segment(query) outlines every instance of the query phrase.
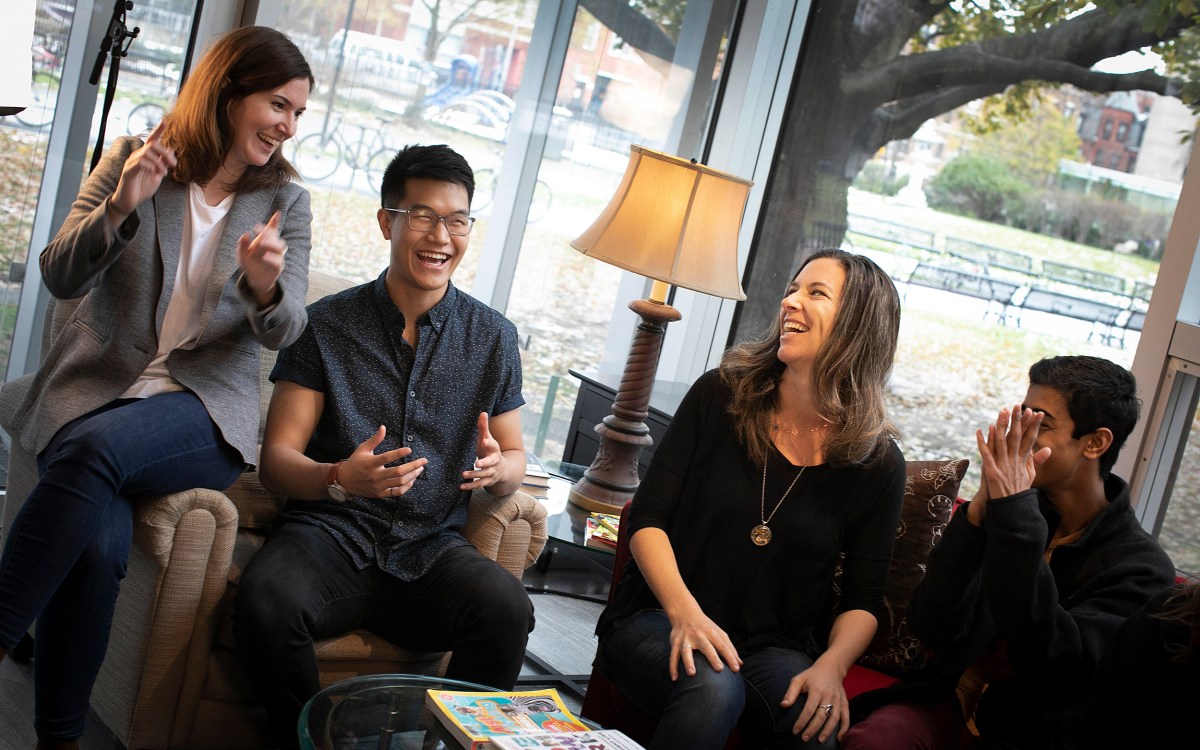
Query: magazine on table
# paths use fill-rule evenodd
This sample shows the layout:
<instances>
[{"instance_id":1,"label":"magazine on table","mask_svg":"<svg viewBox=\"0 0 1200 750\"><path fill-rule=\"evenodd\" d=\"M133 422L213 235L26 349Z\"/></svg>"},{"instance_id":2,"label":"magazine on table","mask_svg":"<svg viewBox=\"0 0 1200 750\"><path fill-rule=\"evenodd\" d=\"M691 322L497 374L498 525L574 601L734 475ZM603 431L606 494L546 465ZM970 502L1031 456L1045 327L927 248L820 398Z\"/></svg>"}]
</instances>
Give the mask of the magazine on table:
<instances>
[{"instance_id":1,"label":"magazine on table","mask_svg":"<svg viewBox=\"0 0 1200 750\"><path fill-rule=\"evenodd\" d=\"M460 744L469 750L492 750L495 738L524 734L565 733L583 731L590 728L573 715L563 702L557 691L553 689L505 692L478 692L429 689L426 695L426 705Z\"/></svg>"},{"instance_id":2,"label":"magazine on table","mask_svg":"<svg viewBox=\"0 0 1200 750\"><path fill-rule=\"evenodd\" d=\"M643 750L645 749L619 730L589 730L580 732L562 733L543 733L498 737L493 740L493 747L497 750Z\"/></svg>"}]
</instances>

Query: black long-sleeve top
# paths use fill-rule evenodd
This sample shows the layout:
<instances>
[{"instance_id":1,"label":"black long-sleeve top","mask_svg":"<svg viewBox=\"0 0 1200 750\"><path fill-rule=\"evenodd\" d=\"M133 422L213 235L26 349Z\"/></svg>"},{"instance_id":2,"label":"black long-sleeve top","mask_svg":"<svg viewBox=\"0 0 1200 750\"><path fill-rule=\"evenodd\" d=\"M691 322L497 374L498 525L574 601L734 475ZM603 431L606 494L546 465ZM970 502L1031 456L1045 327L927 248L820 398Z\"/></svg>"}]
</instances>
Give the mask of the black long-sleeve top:
<instances>
[{"instance_id":1,"label":"black long-sleeve top","mask_svg":"<svg viewBox=\"0 0 1200 750\"><path fill-rule=\"evenodd\" d=\"M963 670L1001 639L1014 674L990 684L979 702L975 721L984 735L997 740L1004 738L1021 747L1048 747L1063 710L1083 688L1119 625L1174 579L1175 570L1168 556L1138 522L1130 506L1128 485L1111 474L1104 485L1108 503L1075 541L1056 547L1047 563L1044 554L1061 517L1042 492L1033 489L988 501L985 524L980 528L969 521L966 506L959 508L931 556L926 575L915 591L908 612L909 626L935 656L926 673L893 688L854 699L854 713L889 700L929 700L950 694Z\"/></svg>"},{"instance_id":2,"label":"black long-sleeve top","mask_svg":"<svg viewBox=\"0 0 1200 750\"><path fill-rule=\"evenodd\" d=\"M836 467L826 464L808 467L770 521L772 540L762 548L751 543L751 529L762 522L762 467L753 463L740 443L726 409L731 395L715 370L701 376L683 399L634 498L624 535L651 526L666 531L684 581L707 616L726 632L740 652L777 645L812 652L814 635L834 615L834 574L840 553L844 553L844 571L836 612L858 609L879 615L904 491L905 471L903 456L893 442L874 466ZM618 620L644 609L661 607L632 560L596 627L602 639ZM774 451L768 464L764 507L769 515L800 470Z\"/></svg>"},{"instance_id":3,"label":"black long-sleeve top","mask_svg":"<svg viewBox=\"0 0 1200 750\"><path fill-rule=\"evenodd\" d=\"M1115 634L1086 691L1064 717L1059 746L1071 750L1126 750L1139 747L1162 748L1187 745L1196 717L1200 712L1200 653L1180 662L1169 648L1186 646L1192 638L1192 624L1178 619L1165 620L1159 617L1177 588L1166 588L1121 626Z\"/></svg>"}]
</instances>

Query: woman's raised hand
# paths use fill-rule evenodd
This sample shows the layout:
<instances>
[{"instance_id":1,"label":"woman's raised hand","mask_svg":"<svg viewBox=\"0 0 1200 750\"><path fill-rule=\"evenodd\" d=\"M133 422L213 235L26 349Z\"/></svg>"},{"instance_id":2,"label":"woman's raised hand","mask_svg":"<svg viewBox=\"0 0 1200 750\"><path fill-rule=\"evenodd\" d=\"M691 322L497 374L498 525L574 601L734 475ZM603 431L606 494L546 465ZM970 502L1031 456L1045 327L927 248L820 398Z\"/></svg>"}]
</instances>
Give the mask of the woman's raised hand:
<instances>
[{"instance_id":1,"label":"woman's raised hand","mask_svg":"<svg viewBox=\"0 0 1200 750\"><path fill-rule=\"evenodd\" d=\"M108 201L108 207L115 226L119 225L145 200L155 193L166 175L177 163L174 150L160 141L163 125L161 121L149 134L143 146L131 153L126 160L116 188Z\"/></svg>"},{"instance_id":2,"label":"woman's raised hand","mask_svg":"<svg viewBox=\"0 0 1200 750\"><path fill-rule=\"evenodd\" d=\"M247 285L261 306L269 305L275 297L275 285L284 267L284 257L287 251L287 246L277 231L282 216L277 210L267 223L256 225L253 233L248 232L239 238L237 249L239 265L243 272Z\"/></svg>"}]
</instances>

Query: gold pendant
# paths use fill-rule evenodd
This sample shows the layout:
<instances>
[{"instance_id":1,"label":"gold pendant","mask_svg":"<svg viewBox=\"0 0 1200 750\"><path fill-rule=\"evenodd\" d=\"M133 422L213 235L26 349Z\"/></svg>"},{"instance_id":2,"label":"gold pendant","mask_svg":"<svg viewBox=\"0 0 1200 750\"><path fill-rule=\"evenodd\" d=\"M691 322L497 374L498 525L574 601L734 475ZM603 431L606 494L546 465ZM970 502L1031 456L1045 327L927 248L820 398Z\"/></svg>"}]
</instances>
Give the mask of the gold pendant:
<instances>
[{"instance_id":1,"label":"gold pendant","mask_svg":"<svg viewBox=\"0 0 1200 750\"><path fill-rule=\"evenodd\" d=\"M766 524L761 524L753 527L750 535L751 541L757 546L765 546L771 541L772 533Z\"/></svg>"}]
</instances>

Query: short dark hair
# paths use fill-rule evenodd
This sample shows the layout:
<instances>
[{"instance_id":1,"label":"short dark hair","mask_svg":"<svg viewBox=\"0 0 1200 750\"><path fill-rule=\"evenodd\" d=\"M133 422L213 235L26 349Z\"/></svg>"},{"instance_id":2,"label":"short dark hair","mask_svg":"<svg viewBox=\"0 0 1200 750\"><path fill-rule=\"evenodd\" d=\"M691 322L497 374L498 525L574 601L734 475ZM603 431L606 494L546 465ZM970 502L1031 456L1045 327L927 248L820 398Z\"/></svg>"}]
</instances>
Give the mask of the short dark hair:
<instances>
[{"instance_id":1,"label":"short dark hair","mask_svg":"<svg viewBox=\"0 0 1200 750\"><path fill-rule=\"evenodd\" d=\"M1099 467L1101 479L1107 477L1129 435L1139 420L1141 402L1137 395L1135 377L1128 370L1106 359L1090 356L1060 356L1040 360L1029 368L1030 384L1050 388L1062 394L1075 427L1072 437L1077 439L1102 427L1109 429L1114 437L1112 443L1100 459Z\"/></svg>"},{"instance_id":2,"label":"short dark hair","mask_svg":"<svg viewBox=\"0 0 1200 750\"><path fill-rule=\"evenodd\" d=\"M468 205L473 198L475 186L474 172L464 157L444 144L436 145L410 145L399 151L389 164L384 173L381 185L381 208L394 208L404 199L406 182L410 179L429 179L461 185L467 190Z\"/></svg>"}]
</instances>

